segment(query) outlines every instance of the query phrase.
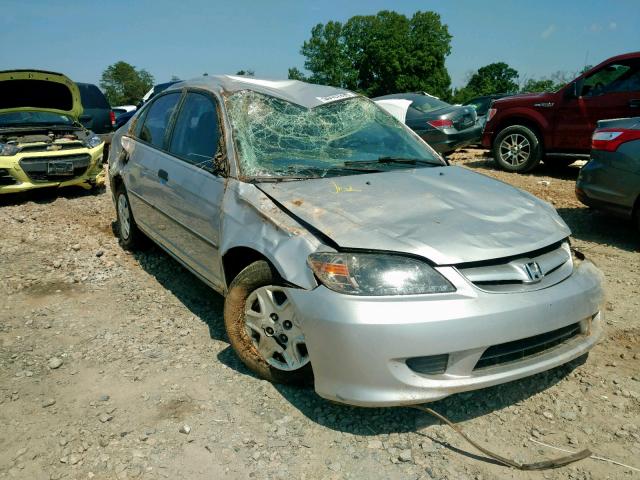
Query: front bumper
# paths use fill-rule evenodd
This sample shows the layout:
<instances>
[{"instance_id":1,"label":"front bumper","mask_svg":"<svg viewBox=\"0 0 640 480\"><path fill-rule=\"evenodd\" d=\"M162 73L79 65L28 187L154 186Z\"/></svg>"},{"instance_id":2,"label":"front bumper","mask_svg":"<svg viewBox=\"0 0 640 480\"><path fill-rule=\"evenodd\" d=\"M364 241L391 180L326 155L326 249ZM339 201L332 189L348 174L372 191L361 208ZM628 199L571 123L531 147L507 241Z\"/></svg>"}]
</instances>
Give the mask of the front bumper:
<instances>
[{"instance_id":1,"label":"front bumper","mask_svg":"<svg viewBox=\"0 0 640 480\"><path fill-rule=\"evenodd\" d=\"M13 156L0 156L0 173L2 178L0 184L0 194L16 193L39 188L55 187L78 186L88 189L98 185L103 185L105 181L105 173L102 165L103 143L91 149L83 148L52 152L45 152L19 153ZM20 161L40 161L43 165L50 159L62 160L66 157L78 158L80 156L88 156L89 160L86 168L71 178L63 178L56 180L39 172L37 176L24 170L24 164Z\"/></svg>"},{"instance_id":2,"label":"front bumper","mask_svg":"<svg viewBox=\"0 0 640 480\"><path fill-rule=\"evenodd\" d=\"M572 275L563 281L548 288L531 292L499 294L483 292L472 285L452 267L438 268L457 288L456 293L397 297L359 297L338 294L322 286L311 291L296 289L289 289L289 297L296 308L305 336L315 378L315 389L320 396L336 401L361 406L385 406L414 404L438 400L455 393L487 387L521 378L559 366L588 352L601 337L603 324L599 307L603 300L602 275L590 262L585 261L576 267ZM487 347L543 334L579 322L581 333L558 346L518 361L479 370L473 369ZM419 374L406 365L407 358L430 356L448 353L449 357L445 373L434 375Z\"/></svg>"}]
</instances>

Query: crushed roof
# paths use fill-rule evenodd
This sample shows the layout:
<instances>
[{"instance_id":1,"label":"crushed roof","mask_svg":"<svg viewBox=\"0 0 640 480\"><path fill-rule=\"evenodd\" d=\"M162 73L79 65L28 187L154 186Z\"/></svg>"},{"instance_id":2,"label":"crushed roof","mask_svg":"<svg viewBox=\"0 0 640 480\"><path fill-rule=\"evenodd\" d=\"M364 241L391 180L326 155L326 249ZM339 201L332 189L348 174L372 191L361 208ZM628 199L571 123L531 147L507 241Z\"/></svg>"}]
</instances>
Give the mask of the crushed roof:
<instances>
[{"instance_id":1,"label":"crushed roof","mask_svg":"<svg viewBox=\"0 0 640 480\"><path fill-rule=\"evenodd\" d=\"M357 96L357 94L345 89L322 85L318 85L295 80L274 80L232 75L210 75L180 82L169 87L166 91L190 87L199 88L222 94L231 94L236 92L248 90L272 96L306 107L311 108L334 101Z\"/></svg>"}]
</instances>

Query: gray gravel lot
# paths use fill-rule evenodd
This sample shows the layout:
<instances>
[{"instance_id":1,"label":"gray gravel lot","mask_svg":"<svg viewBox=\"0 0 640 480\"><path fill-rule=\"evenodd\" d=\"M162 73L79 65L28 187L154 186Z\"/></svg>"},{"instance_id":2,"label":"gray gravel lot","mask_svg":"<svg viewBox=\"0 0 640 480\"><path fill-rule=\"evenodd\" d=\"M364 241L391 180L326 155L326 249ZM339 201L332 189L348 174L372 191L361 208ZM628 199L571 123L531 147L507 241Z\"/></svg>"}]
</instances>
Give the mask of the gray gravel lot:
<instances>
[{"instance_id":1,"label":"gray gravel lot","mask_svg":"<svg viewBox=\"0 0 640 480\"><path fill-rule=\"evenodd\" d=\"M359 479L609 479L640 478L640 472L591 459L560 469L543 472L520 472L494 464L424 413L409 409L359 409L329 403L316 396L312 389L279 386L257 379L237 360L225 338L222 320L223 300L156 247L131 255L121 250L110 228L115 215L109 192L86 193L70 190L56 193L42 192L0 200L0 426L0 478L41 479L202 479L206 478ZM530 439L574 451L586 447L603 456L640 468L640 274L639 235L626 224L582 207L572 196L577 167L553 174L543 167L533 174L520 176L496 171L477 151L454 154L452 161L524 188L553 203L574 231L574 244L595 261L604 272L607 280L606 339L596 347L584 365L570 365L499 387L454 396L431 406L461 425L473 438L502 454L525 462L562 455Z\"/></svg>"}]
</instances>

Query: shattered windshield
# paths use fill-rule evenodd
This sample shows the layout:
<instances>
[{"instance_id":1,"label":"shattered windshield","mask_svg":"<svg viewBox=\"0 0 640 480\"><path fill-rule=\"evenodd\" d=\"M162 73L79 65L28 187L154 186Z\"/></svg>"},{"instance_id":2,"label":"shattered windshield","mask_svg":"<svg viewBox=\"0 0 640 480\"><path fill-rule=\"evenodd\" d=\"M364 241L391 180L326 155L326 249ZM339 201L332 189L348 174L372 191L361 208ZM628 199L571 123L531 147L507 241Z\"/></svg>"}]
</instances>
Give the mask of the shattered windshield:
<instances>
[{"instance_id":1,"label":"shattered windshield","mask_svg":"<svg viewBox=\"0 0 640 480\"><path fill-rule=\"evenodd\" d=\"M366 98L354 97L309 109L271 96L246 90L235 93L225 100L232 126L242 174L255 177L282 176L297 176L306 177L345 174L411 166L444 165L426 146L393 117ZM353 165L364 165L360 170Z\"/></svg>"}]
</instances>

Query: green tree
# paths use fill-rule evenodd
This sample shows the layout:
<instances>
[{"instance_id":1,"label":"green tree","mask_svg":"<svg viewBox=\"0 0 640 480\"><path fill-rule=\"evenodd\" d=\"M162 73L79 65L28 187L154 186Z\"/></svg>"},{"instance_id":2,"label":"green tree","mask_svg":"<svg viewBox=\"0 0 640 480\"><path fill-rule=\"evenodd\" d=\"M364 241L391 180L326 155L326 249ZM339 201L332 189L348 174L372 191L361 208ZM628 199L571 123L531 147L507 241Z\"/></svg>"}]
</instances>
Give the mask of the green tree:
<instances>
[{"instance_id":1,"label":"green tree","mask_svg":"<svg viewBox=\"0 0 640 480\"><path fill-rule=\"evenodd\" d=\"M109 66L103 71L100 82L100 86L104 91L111 105L136 104L141 100L144 95L154 84L154 79L152 75L144 69L139 69L122 60Z\"/></svg>"},{"instance_id":2,"label":"green tree","mask_svg":"<svg viewBox=\"0 0 640 480\"><path fill-rule=\"evenodd\" d=\"M312 28L311 38L303 43L301 52L306 58L304 67L312 73L308 80L313 83L347 87L352 84L357 72L351 63L343 34L343 26L340 22L330 21L325 25L318 24Z\"/></svg>"},{"instance_id":3,"label":"green tree","mask_svg":"<svg viewBox=\"0 0 640 480\"><path fill-rule=\"evenodd\" d=\"M504 62L497 62L489 64L478 69L478 71L472 74L466 86L460 89L456 90L453 97L456 102L462 103L476 96L486 95L498 93L514 93L519 90L517 80L519 75L517 71Z\"/></svg>"},{"instance_id":4,"label":"green tree","mask_svg":"<svg viewBox=\"0 0 640 480\"><path fill-rule=\"evenodd\" d=\"M439 14L432 12L417 12L410 18L392 11L380 11L376 15L354 16L344 24L334 21L316 25L311 32L311 38L304 42L300 52L305 56L305 68L311 72L308 81L356 90L370 96L375 96L394 92L423 91L442 97L448 96L450 88L450 78L445 66L445 58L451 51L450 43L451 39L447 26L442 24ZM299 73L299 69L290 69L290 73Z\"/></svg>"},{"instance_id":5,"label":"green tree","mask_svg":"<svg viewBox=\"0 0 640 480\"><path fill-rule=\"evenodd\" d=\"M255 73L253 70L249 69L245 70L243 69L236 72L236 75L245 76L251 76L251 77L255 75Z\"/></svg>"},{"instance_id":6,"label":"green tree","mask_svg":"<svg viewBox=\"0 0 640 480\"><path fill-rule=\"evenodd\" d=\"M304 74L298 68L294 67L288 69L288 79L304 81L308 80Z\"/></svg>"},{"instance_id":7,"label":"green tree","mask_svg":"<svg viewBox=\"0 0 640 480\"><path fill-rule=\"evenodd\" d=\"M521 93L525 93L544 92L555 91L557 87L556 83L551 79L533 79L533 78L526 81L521 89Z\"/></svg>"}]
</instances>

